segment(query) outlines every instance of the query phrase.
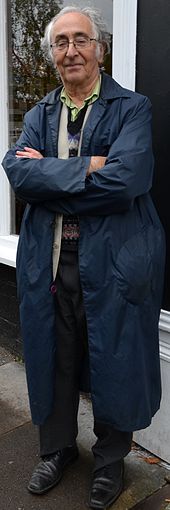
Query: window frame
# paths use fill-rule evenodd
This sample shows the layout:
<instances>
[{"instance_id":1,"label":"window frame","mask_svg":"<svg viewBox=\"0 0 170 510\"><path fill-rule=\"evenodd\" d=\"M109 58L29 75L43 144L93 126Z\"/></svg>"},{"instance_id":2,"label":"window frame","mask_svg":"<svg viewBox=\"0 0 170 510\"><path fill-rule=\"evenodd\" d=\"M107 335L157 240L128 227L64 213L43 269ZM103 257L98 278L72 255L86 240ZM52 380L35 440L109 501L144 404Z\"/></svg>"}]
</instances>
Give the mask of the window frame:
<instances>
[{"instance_id":1,"label":"window frame","mask_svg":"<svg viewBox=\"0 0 170 510\"><path fill-rule=\"evenodd\" d=\"M8 92L7 67L7 63L8 59L7 50L7 26L6 9L5 0L0 0L0 18L1 22L0 39L0 87L1 93L0 116L3 129L1 133L0 146L0 155L1 161L6 150L8 146ZM10 187L7 179L4 173L0 171L0 191L1 195L0 200L0 234L4 235L10 232Z\"/></svg>"}]
</instances>

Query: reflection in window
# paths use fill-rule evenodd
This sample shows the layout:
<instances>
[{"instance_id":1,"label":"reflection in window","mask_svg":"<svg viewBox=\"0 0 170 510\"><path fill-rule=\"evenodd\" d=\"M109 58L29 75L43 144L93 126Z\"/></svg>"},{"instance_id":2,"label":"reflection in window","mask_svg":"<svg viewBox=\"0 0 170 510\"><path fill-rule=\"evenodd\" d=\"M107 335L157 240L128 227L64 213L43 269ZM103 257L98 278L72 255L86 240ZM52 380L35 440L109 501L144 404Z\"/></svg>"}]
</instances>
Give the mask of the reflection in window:
<instances>
[{"instance_id":1,"label":"reflection in window","mask_svg":"<svg viewBox=\"0 0 170 510\"><path fill-rule=\"evenodd\" d=\"M24 114L38 101L50 91L56 87L59 83L53 66L45 60L40 45L46 25L51 19L55 15L65 6L71 4L65 0L29 0L29 3L24 0L7 0L8 13L9 37L8 43L9 53L9 129L10 147L14 144L18 138L22 130ZM23 212L26 204L16 198L12 195L12 233L19 234ZM107 73L111 74L111 54L106 59L105 68ZM86 1L80 0L79 5L86 5ZM92 3L97 7L96 0Z\"/></svg>"}]
</instances>

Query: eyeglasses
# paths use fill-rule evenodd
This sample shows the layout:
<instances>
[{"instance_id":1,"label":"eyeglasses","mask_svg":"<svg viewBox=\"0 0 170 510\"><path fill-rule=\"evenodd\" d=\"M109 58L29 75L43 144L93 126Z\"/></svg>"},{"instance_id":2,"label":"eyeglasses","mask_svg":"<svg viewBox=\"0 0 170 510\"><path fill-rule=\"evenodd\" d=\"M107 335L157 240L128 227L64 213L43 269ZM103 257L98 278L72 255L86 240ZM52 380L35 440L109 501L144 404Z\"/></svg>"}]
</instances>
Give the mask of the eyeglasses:
<instances>
[{"instance_id":1,"label":"eyeglasses","mask_svg":"<svg viewBox=\"0 0 170 510\"><path fill-rule=\"evenodd\" d=\"M50 44L50 47L55 49L54 50L57 52L61 52L66 50L69 48L69 44L73 44L75 48L79 50L87 48L91 45L91 41L97 41L97 39L88 37L89 36L78 36L73 39L74 40L70 40L67 38L60 38L55 41L55 42Z\"/></svg>"}]
</instances>

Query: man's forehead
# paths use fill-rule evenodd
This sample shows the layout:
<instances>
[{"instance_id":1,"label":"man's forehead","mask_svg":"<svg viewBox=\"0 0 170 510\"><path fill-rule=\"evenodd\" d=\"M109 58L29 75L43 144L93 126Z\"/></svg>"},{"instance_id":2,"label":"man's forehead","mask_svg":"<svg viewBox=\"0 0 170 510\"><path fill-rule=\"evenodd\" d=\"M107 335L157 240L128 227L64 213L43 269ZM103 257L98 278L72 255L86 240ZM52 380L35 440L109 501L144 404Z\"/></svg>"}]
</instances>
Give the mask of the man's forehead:
<instances>
[{"instance_id":1,"label":"man's forehead","mask_svg":"<svg viewBox=\"0 0 170 510\"><path fill-rule=\"evenodd\" d=\"M69 13L63 14L55 23L53 27L52 33L54 34L61 33L78 33L83 32L87 33L91 32L92 28L92 24L90 19L85 15L83 13L75 12L71 12Z\"/></svg>"}]
</instances>

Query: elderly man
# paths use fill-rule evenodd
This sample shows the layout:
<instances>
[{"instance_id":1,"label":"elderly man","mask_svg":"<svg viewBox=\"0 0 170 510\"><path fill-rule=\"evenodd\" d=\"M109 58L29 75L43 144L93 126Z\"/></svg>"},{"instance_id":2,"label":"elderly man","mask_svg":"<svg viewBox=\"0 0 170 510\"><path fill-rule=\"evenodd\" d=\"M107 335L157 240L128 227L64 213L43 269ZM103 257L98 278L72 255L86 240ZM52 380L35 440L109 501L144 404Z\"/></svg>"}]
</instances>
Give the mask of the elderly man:
<instances>
[{"instance_id":1,"label":"elderly man","mask_svg":"<svg viewBox=\"0 0 170 510\"><path fill-rule=\"evenodd\" d=\"M63 85L50 93L25 116L24 129L15 147L8 152L3 161L5 171L16 194L28 203L22 223L17 259L17 272L21 322L30 402L33 422L39 426L41 459L31 478L28 488L31 493L43 494L59 482L67 465L77 458L77 416L80 390L90 392L94 417L94 431L97 440L93 447L94 467L89 497L89 507L101 509L108 508L122 492L124 458L130 450L133 431L148 426L159 407L161 390L158 341L158 324L161 301L164 260L164 234L149 194L152 183L153 165L151 138L151 104L146 97L124 89L100 69L109 46L107 31L97 12L89 8L68 7L61 10L47 27L43 44L48 49Z\"/></svg>"}]
</instances>

